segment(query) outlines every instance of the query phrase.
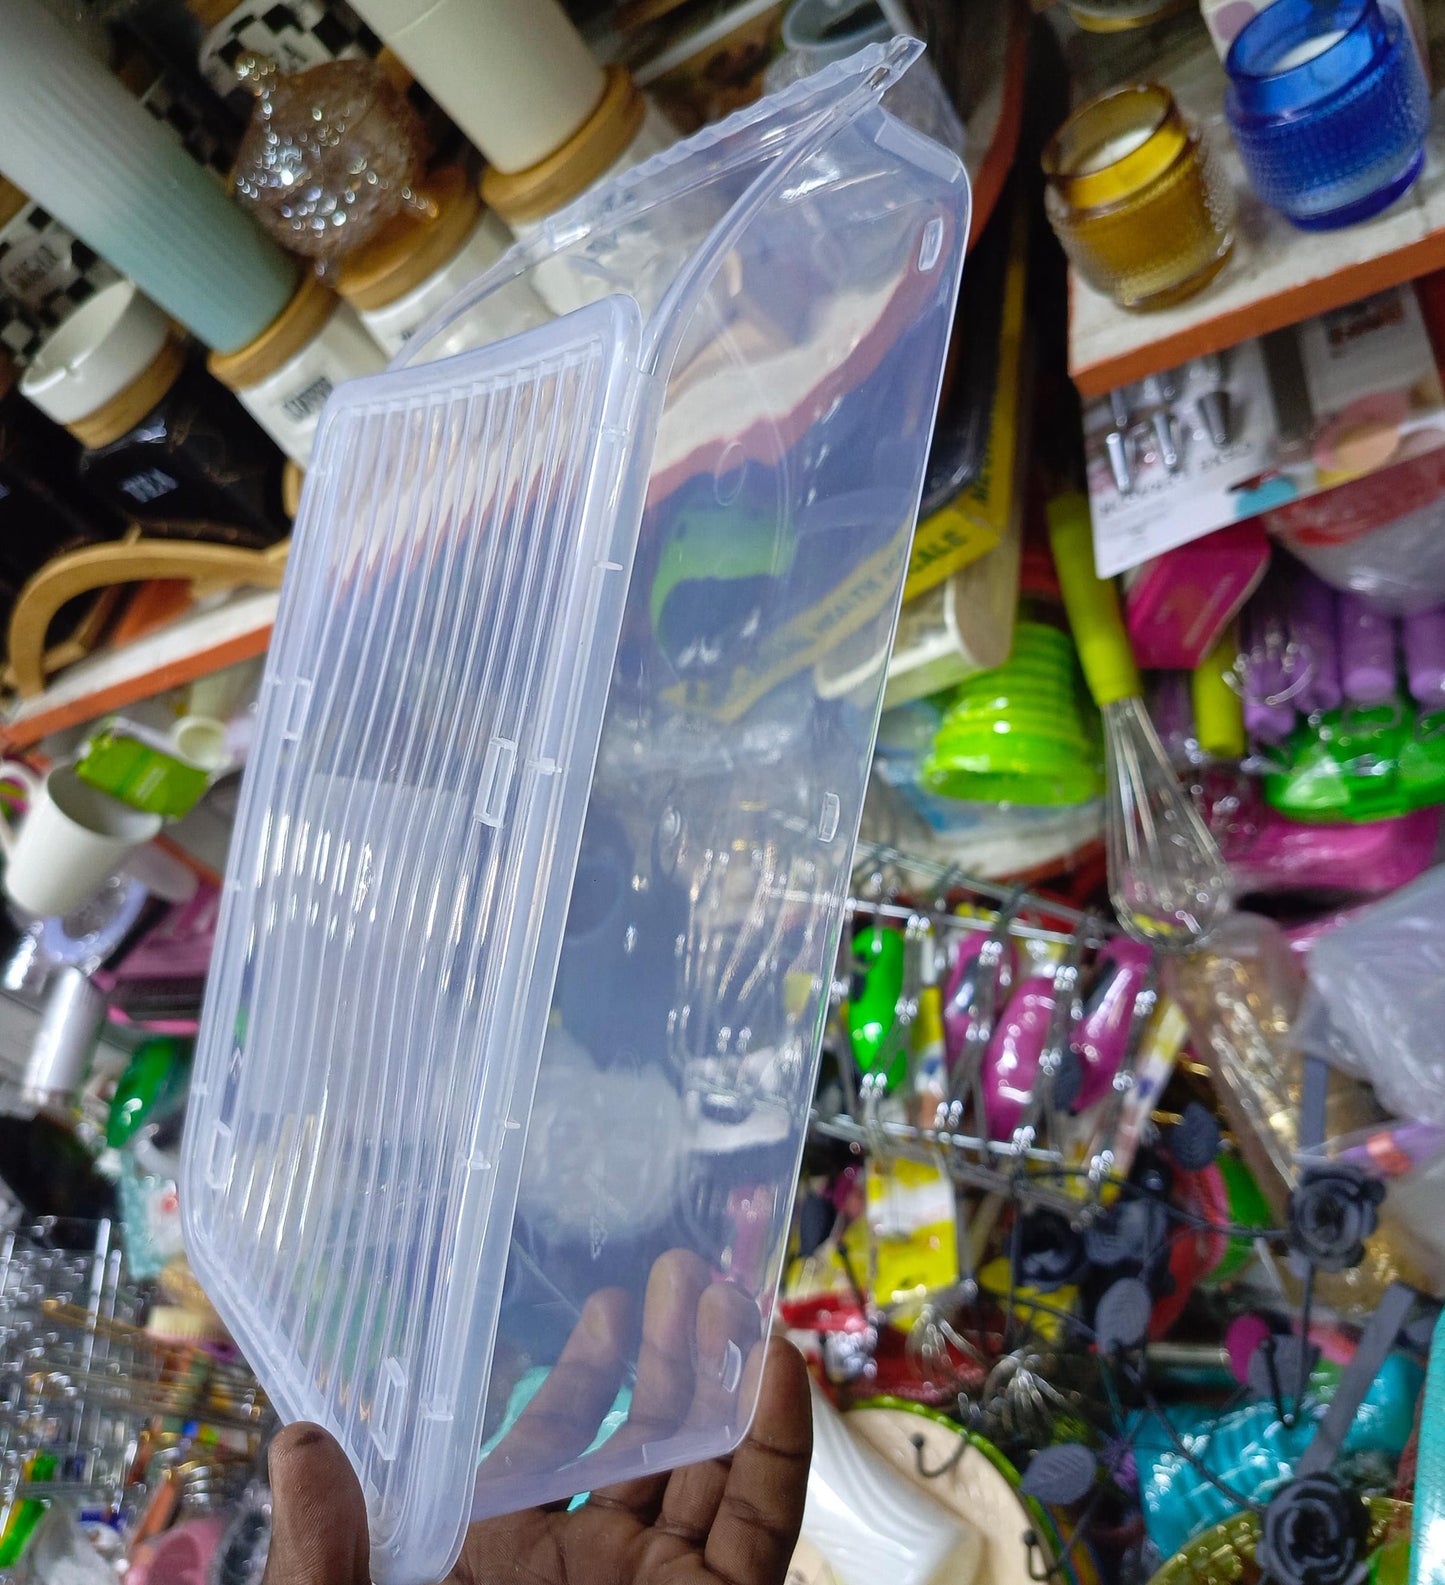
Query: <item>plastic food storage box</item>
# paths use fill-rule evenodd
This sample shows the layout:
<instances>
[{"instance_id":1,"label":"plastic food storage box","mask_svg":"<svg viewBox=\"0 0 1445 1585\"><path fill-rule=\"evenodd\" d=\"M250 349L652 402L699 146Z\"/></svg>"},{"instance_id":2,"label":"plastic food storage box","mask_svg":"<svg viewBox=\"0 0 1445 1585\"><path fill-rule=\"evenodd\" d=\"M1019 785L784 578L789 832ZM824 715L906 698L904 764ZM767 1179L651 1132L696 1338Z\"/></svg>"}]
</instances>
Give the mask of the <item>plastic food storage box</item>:
<instances>
[{"instance_id":1,"label":"plastic food storage box","mask_svg":"<svg viewBox=\"0 0 1445 1585\"><path fill-rule=\"evenodd\" d=\"M778 1284L860 809L969 225L968 187L958 160L884 113L877 100L919 48L898 40L841 63L632 170L551 220L410 342L392 370L339 388L322 419L263 685L256 744L241 797L191 1094L181 1199L191 1260L283 1416L319 1421L340 1439L364 1484L378 1582L438 1579L458 1557L466 1522L725 1452L742 1438L756 1403L756 1363ZM845 697L824 697L815 680L840 645L874 658ZM514 310L520 333L476 349L469 325Z\"/></svg>"}]
</instances>

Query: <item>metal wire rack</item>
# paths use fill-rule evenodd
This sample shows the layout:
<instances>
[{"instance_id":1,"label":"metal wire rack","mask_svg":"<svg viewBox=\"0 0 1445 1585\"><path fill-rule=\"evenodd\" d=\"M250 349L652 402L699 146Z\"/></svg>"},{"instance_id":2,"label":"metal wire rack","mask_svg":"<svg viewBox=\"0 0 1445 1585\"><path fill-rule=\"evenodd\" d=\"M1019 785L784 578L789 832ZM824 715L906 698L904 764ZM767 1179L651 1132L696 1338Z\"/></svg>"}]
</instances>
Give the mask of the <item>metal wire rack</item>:
<instances>
[{"instance_id":1,"label":"metal wire rack","mask_svg":"<svg viewBox=\"0 0 1445 1585\"><path fill-rule=\"evenodd\" d=\"M1011 1196L1021 1204L1051 1207L1082 1223L1098 1213L1106 1185L1119 1179L1148 1123L1154 1090L1139 1084L1139 1061L1159 1005L1157 957L1152 956L1133 1000L1121 1061L1086 1128L1077 1127L1060 1101L1059 1082L1083 1009L1082 989L1099 954L1119 937L1104 919L1024 890L970 877L958 868L910 855L880 842L859 843L844 935L860 923L876 922L901 930L907 947L929 941L947 962L967 935L985 934L971 1001L950 1011L967 1019L968 1034L933 1124L883 1115L883 1087L867 1077L855 1084L849 1064L840 1064L845 1109L810 1118L814 1135L846 1141L880 1156L899 1155L945 1167L956 1186ZM1032 948L1052 957L1052 1005L1044 1045L1016 1126L1001 1138L984 1131L983 1059L1002 1014L1009 988L1006 945L1022 955ZM907 971L889 1039L905 1048L919 1009L920 979ZM849 978L840 974L831 988L835 1008L849 995Z\"/></svg>"},{"instance_id":2,"label":"metal wire rack","mask_svg":"<svg viewBox=\"0 0 1445 1585\"><path fill-rule=\"evenodd\" d=\"M90 1489L120 1489L133 1448L129 1429L110 1405L78 1396L67 1399L34 1390L33 1379L62 1349L72 1365L86 1374L104 1374L125 1364L107 1327L138 1318L140 1297L122 1281L122 1257L110 1222L97 1223L89 1248L56 1247L47 1228L7 1234L0 1244L0 1501L7 1512L37 1478L48 1472L60 1486ZM47 1301L62 1301L80 1320L58 1325L43 1309Z\"/></svg>"},{"instance_id":3,"label":"metal wire rack","mask_svg":"<svg viewBox=\"0 0 1445 1585\"><path fill-rule=\"evenodd\" d=\"M1202 1101L1188 1102L1211 1126L1160 1134L1174 1118L1154 1111L1176 1053L1198 1075L1184 1051L1186 1014L1159 990L1160 960L1133 947L1132 1005L1108 1089L1087 1129L1059 1080L1103 961L1119 938L1103 918L877 843L861 843L857 854L833 1006L857 995L855 945L875 925L890 927L913 947L887 1027L892 1047L860 1052L850 1022L837 1068L842 1104L815 1106L812 1134L856 1146L858 1162L814 1181L812 1201L834 1218L829 1232L800 1242L785 1310L790 1326L817 1333L824 1371L846 1401L866 1403L881 1391L941 1407L959 1427L954 1456L925 1462L923 1437L913 1439L921 1477L942 1477L980 1435L1032 1476L1043 1452L1071 1452L1084 1474L1074 1491L1045 1500L1076 1505L1070 1542L1053 1549L1031 1530L1029 1576L1077 1585L1081 1541L1106 1544L1138 1578L1168 1562L1138 1515L1122 1526L1143 1470L1163 1469L1196 1527L1214 1525L1158 1575L1179 1578L1186 1563L1237 1575L1252 1563L1250 1549L1220 1544L1229 1526L1248 1522L1251 1548L1266 1503L1233 1473L1238 1439L1268 1438L1278 1424L1309 1444L1307 1468L1326 1471L1417 1294L1393 1277L1362 1331L1356 1361L1331 1397L1315 1384L1311 1326L1318 1261L1305 1258L1301 1295L1287 1289L1278 1270L1284 1249L1295 1250L1293 1196L1281 1216L1230 1223L1208 1205L1171 1197L1169 1172L1193 1173L1201 1150L1243 1152ZM1185 1284L1201 1238L1251 1246L1259 1266L1251 1296L1282 1323L1259 1342L1245 1380L1230 1352L1210 1343L1150 1340L1161 1304L1186 1300L1172 1268L1178 1250ZM905 1280L880 1283L880 1247L892 1237L868 1182L875 1170L886 1184L898 1156L931 1166L953 1184L957 1263L910 1258L889 1268ZM1036 1067L1009 1128L991 1127L981 1084L982 1060L998 1030L1011 1027L1004 944L1023 962L1026 945L1052 999ZM945 1083L930 1126L934 1090L909 1096L911 1115L899 1118L898 1068L885 1060L905 1048L915 1061L932 1036L911 1041L925 987L939 978L917 971L924 950L940 949L945 966L979 933L978 974L961 977ZM1318 1145L1324 1120L1325 1081L1306 1058L1298 1133ZM1218 1453L1207 1432L1171 1418L1182 1383L1187 1395L1207 1379ZM1328 1192L1291 1162L1286 1184ZM919 1214L912 1230L926 1243L940 1224ZM1039 1463L1040 1492L1062 1466ZM934 1281L908 1286L912 1272L933 1271ZM1036 1260L1037 1282L1023 1276L1027 1253ZM1159 1146L1136 1164L1137 1146ZM1040 1242L1026 1251L1031 1223Z\"/></svg>"}]
</instances>

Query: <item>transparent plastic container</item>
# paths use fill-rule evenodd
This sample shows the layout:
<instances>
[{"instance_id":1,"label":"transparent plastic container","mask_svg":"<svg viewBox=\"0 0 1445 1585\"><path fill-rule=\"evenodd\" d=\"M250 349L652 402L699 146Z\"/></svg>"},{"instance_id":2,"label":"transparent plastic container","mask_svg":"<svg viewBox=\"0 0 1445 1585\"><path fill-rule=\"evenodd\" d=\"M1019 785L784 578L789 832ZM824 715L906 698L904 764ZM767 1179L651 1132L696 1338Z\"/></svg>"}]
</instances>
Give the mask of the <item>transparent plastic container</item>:
<instances>
[{"instance_id":1,"label":"transparent plastic container","mask_svg":"<svg viewBox=\"0 0 1445 1585\"><path fill-rule=\"evenodd\" d=\"M918 47L898 40L864 52L635 168L552 219L408 344L398 368L341 387L322 418L260 700L257 739L241 797L192 1088L181 1204L197 1272L285 1417L317 1420L338 1436L362 1479L372 1526L372 1574L385 1585L437 1579L456 1559L468 1521L726 1452L745 1434L782 1260L858 821L969 224L962 166L877 105ZM814 678L841 644L876 659L843 698L822 697ZM584 306L486 347L469 344L508 307L533 325L540 298Z\"/></svg>"}]
</instances>

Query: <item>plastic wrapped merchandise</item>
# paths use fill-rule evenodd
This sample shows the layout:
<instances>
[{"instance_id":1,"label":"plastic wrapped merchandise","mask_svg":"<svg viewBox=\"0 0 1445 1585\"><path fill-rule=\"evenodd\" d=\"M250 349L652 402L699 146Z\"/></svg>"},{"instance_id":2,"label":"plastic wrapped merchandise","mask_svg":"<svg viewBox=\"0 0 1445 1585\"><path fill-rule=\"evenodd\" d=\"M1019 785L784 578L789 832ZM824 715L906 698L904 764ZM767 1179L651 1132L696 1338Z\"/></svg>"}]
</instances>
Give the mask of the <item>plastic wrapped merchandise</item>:
<instances>
[{"instance_id":1,"label":"plastic wrapped merchandise","mask_svg":"<svg viewBox=\"0 0 1445 1585\"><path fill-rule=\"evenodd\" d=\"M1289 1035L1302 992L1302 976L1280 927L1259 916L1240 912L1227 918L1206 947L1166 965L1165 988L1186 1013L1196 1052L1213 1071L1243 1153L1267 1194L1290 1179L1297 1140L1298 1065Z\"/></svg>"},{"instance_id":2,"label":"plastic wrapped merchandise","mask_svg":"<svg viewBox=\"0 0 1445 1585\"><path fill-rule=\"evenodd\" d=\"M1196 1051L1216 1077L1219 1096L1234 1129L1241 1154L1277 1211L1294 1177L1302 1086L1300 1014L1306 985L1285 933L1270 919L1243 911L1228 917L1205 947L1165 965L1164 987L1185 1012ZM1325 1133L1330 1139L1350 1132L1371 1121L1363 1090L1342 1076L1335 1076L1326 1098Z\"/></svg>"},{"instance_id":3,"label":"plastic wrapped merchandise","mask_svg":"<svg viewBox=\"0 0 1445 1585\"><path fill-rule=\"evenodd\" d=\"M1300 1038L1334 1064L1369 1080L1383 1104L1401 1117L1445 1124L1445 1050L1439 1035L1445 1024L1445 868L1436 868L1387 899L1363 911L1312 945L1309 958L1310 985L1301 1015Z\"/></svg>"},{"instance_id":4,"label":"plastic wrapped merchandise","mask_svg":"<svg viewBox=\"0 0 1445 1585\"><path fill-rule=\"evenodd\" d=\"M1321 578L1339 588L1363 596L1382 609L1404 615L1441 603L1445 595L1445 499L1403 514L1367 535L1341 540L1288 539L1289 548Z\"/></svg>"}]
</instances>

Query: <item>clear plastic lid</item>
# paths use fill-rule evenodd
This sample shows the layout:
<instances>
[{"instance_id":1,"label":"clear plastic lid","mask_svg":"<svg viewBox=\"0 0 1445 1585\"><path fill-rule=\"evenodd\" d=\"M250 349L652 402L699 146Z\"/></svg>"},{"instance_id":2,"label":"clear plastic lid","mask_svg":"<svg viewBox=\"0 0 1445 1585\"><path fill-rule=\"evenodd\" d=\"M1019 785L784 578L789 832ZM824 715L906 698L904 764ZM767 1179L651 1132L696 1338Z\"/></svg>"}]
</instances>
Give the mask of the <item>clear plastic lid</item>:
<instances>
[{"instance_id":1,"label":"clear plastic lid","mask_svg":"<svg viewBox=\"0 0 1445 1585\"><path fill-rule=\"evenodd\" d=\"M371 1518L374 1578L409 1585L447 1573L468 1521L730 1451L745 1432L757 1398L753 1362L776 1294L886 662L906 566L969 219L960 164L876 106L917 46L877 47L657 157L552 220L408 344L405 367L340 388L323 417L273 641L230 861L193 1085L182 1196L191 1259L284 1416L317 1420L338 1436L361 1476ZM845 697L826 697L815 681L841 643L874 659ZM493 326L513 292L519 333L474 350L475 324ZM539 298L562 316L537 326Z\"/></svg>"}]
</instances>

